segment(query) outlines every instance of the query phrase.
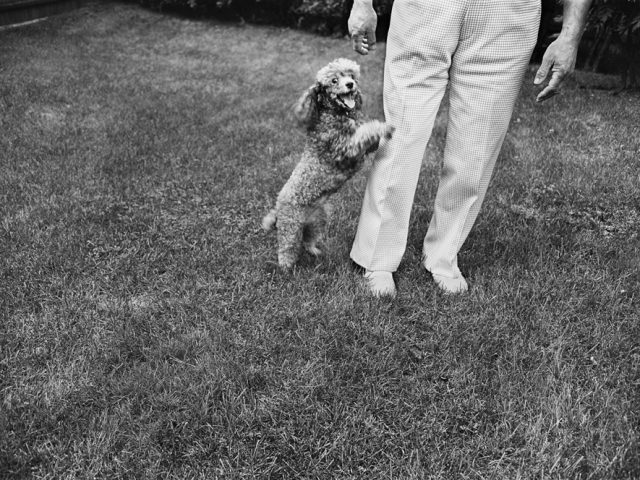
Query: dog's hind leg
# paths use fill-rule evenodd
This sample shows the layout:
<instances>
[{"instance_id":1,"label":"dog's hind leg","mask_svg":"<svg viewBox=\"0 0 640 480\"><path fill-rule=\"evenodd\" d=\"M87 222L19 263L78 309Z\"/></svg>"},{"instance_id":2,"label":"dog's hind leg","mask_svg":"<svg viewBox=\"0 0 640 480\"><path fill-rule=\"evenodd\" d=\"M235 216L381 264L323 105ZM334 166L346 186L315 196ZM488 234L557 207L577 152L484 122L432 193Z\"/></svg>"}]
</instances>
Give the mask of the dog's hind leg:
<instances>
[{"instance_id":1,"label":"dog's hind leg","mask_svg":"<svg viewBox=\"0 0 640 480\"><path fill-rule=\"evenodd\" d=\"M307 219L304 227L303 236L303 244L305 249L314 256L318 256L322 253L317 244L321 240L325 230L327 221L327 216L326 205L321 205L312 212Z\"/></svg>"},{"instance_id":2,"label":"dog's hind leg","mask_svg":"<svg viewBox=\"0 0 640 480\"><path fill-rule=\"evenodd\" d=\"M288 270L292 268L298 260L301 252L303 235L304 219L302 212L298 212L292 215L290 211L287 215L280 215L278 219L277 238L278 236L278 263L284 269Z\"/></svg>"}]
</instances>

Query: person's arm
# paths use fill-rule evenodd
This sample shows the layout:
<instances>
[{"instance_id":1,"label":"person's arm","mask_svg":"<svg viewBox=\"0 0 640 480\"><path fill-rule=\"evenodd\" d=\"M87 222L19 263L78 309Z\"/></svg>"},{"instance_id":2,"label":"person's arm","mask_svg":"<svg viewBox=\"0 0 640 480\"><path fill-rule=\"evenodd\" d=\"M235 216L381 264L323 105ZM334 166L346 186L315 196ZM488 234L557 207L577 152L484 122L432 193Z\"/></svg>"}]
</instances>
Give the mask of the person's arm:
<instances>
[{"instance_id":1,"label":"person's arm","mask_svg":"<svg viewBox=\"0 0 640 480\"><path fill-rule=\"evenodd\" d=\"M535 85L541 85L551 72L551 78L549 82L538 95L536 99L540 103L558 93L559 88L565 77L574 71L578 48L586 23L589 10L592 0L564 0L563 23L561 32L556 40L550 44L545 53L540 67L534 80Z\"/></svg>"},{"instance_id":2,"label":"person's arm","mask_svg":"<svg viewBox=\"0 0 640 480\"><path fill-rule=\"evenodd\" d=\"M377 16L372 4L372 0L354 0L348 23L348 28L352 41L354 50L363 55L367 55L369 51L375 49L376 38L375 34L377 22Z\"/></svg>"}]
</instances>

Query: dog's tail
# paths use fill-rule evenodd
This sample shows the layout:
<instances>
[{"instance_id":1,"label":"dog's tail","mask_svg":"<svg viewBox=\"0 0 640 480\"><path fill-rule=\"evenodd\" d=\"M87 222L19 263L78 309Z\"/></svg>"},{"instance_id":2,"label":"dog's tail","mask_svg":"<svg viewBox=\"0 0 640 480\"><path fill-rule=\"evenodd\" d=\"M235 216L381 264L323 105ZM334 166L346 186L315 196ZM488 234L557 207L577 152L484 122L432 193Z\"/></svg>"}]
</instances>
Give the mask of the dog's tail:
<instances>
[{"instance_id":1,"label":"dog's tail","mask_svg":"<svg viewBox=\"0 0 640 480\"><path fill-rule=\"evenodd\" d=\"M275 226L277 221L277 216L276 211L277 210L273 209L263 218L262 222L262 226L265 231L270 231Z\"/></svg>"}]
</instances>

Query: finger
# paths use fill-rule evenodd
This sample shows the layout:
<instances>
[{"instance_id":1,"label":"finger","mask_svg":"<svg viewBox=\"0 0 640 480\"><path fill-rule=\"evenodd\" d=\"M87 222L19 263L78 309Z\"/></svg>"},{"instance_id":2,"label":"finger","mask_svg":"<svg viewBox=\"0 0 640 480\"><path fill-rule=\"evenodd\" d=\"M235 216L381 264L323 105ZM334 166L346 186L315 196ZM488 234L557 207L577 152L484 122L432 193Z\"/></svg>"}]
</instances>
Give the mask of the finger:
<instances>
[{"instance_id":1,"label":"finger","mask_svg":"<svg viewBox=\"0 0 640 480\"><path fill-rule=\"evenodd\" d=\"M353 49L358 53L364 55L368 54L368 44L365 37L362 33L357 32L352 35L352 41Z\"/></svg>"},{"instance_id":2,"label":"finger","mask_svg":"<svg viewBox=\"0 0 640 480\"><path fill-rule=\"evenodd\" d=\"M371 29L367 31L366 39L368 40L369 48L370 50L374 50L376 47L376 36L375 29Z\"/></svg>"},{"instance_id":3,"label":"finger","mask_svg":"<svg viewBox=\"0 0 640 480\"><path fill-rule=\"evenodd\" d=\"M368 43L366 38L362 32L357 32L352 36L353 42L353 47L356 52L364 55L368 54Z\"/></svg>"},{"instance_id":4,"label":"finger","mask_svg":"<svg viewBox=\"0 0 640 480\"><path fill-rule=\"evenodd\" d=\"M551 79L548 86L555 90L558 90L566 75L564 71L560 70L553 70Z\"/></svg>"},{"instance_id":5,"label":"finger","mask_svg":"<svg viewBox=\"0 0 640 480\"><path fill-rule=\"evenodd\" d=\"M536 99L537 102L542 102L558 94L560 85L564 77L563 73L559 71L554 71L548 85L540 92Z\"/></svg>"},{"instance_id":6,"label":"finger","mask_svg":"<svg viewBox=\"0 0 640 480\"><path fill-rule=\"evenodd\" d=\"M541 84L547 77L551 68L552 68L554 62L551 56L547 52L543 57L543 59L534 79L534 84L537 85Z\"/></svg>"},{"instance_id":7,"label":"finger","mask_svg":"<svg viewBox=\"0 0 640 480\"><path fill-rule=\"evenodd\" d=\"M540 92L536 98L536 102L539 103L543 102L551 98L559 93L557 90L554 90L547 86L547 87Z\"/></svg>"}]
</instances>

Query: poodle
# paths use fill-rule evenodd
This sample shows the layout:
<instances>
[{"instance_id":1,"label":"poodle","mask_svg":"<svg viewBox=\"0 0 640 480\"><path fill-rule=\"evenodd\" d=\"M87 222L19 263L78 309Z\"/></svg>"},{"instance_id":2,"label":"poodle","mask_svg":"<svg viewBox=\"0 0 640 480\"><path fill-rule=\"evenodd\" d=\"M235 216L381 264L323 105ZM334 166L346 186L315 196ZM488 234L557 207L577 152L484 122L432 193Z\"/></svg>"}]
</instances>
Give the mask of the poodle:
<instances>
[{"instance_id":1,"label":"poodle","mask_svg":"<svg viewBox=\"0 0 640 480\"><path fill-rule=\"evenodd\" d=\"M350 59L338 58L318 71L315 83L305 91L294 107L294 115L306 129L307 134L305 146L299 162L277 197L276 206L263 218L262 227L269 232L276 225L278 242L278 264L285 270L291 269L298 260L303 247L310 253L317 256L322 252L317 246L327 222L327 200L333 194L362 167L366 154L374 152L382 139L390 139L394 131L394 127L376 120L365 122L361 111L362 99L358 83L360 71L359 65Z\"/></svg>"}]
</instances>

